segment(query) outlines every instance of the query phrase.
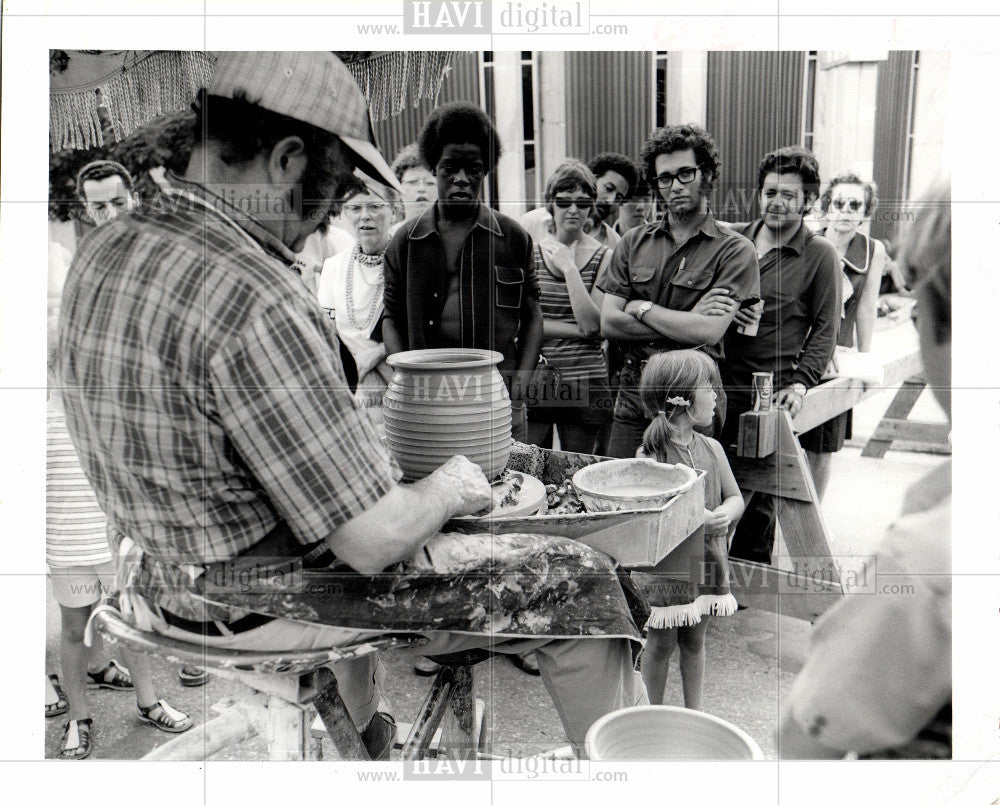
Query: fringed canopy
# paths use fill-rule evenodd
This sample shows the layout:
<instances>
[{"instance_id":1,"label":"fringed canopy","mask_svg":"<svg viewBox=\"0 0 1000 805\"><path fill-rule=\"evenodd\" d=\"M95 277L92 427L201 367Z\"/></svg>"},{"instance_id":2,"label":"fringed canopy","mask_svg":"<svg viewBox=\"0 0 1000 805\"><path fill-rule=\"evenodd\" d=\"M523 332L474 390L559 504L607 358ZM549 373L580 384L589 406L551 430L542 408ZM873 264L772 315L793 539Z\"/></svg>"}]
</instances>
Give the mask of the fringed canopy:
<instances>
[{"instance_id":1,"label":"fringed canopy","mask_svg":"<svg viewBox=\"0 0 1000 805\"><path fill-rule=\"evenodd\" d=\"M215 58L211 52L187 51L51 51L50 56L50 149L54 152L68 148L85 149L120 141L142 125L161 115L186 108L194 98L199 87L208 84ZM403 110L409 100L415 107L424 97L432 97L435 102L453 56L452 52L430 51L399 52L341 52L337 54L344 60L368 98L373 120L382 120ZM106 120L101 120L106 108Z\"/></svg>"}]
</instances>

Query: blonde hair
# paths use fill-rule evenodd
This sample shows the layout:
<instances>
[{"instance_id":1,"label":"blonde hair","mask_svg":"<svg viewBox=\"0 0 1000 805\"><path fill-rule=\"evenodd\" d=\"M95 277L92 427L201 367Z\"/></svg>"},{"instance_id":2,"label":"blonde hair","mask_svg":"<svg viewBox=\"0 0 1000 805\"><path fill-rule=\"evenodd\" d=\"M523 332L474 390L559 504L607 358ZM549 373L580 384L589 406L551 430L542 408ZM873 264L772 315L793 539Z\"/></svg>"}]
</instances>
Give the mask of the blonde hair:
<instances>
[{"instance_id":1,"label":"blonde hair","mask_svg":"<svg viewBox=\"0 0 1000 805\"><path fill-rule=\"evenodd\" d=\"M640 398L646 413L652 420L643 435L643 449L646 455L662 462L667 460L666 450L672 436L676 434L678 429L674 423L675 417L685 414L694 403L695 390L704 387L717 388L721 385L716 364L710 357L700 350L687 349L662 352L650 357L642 373L639 385Z\"/></svg>"}]
</instances>

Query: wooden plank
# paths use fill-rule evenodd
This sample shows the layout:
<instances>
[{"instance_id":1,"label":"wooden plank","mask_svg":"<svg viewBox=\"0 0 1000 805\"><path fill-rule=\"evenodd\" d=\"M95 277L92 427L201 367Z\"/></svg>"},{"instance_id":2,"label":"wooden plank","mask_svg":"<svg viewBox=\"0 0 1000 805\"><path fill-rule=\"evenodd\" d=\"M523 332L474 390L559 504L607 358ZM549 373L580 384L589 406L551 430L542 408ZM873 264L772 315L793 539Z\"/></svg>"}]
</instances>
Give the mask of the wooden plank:
<instances>
[{"instance_id":1,"label":"wooden plank","mask_svg":"<svg viewBox=\"0 0 1000 805\"><path fill-rule=\"evenodd\" d=\"M818 385L806 394L802 407L794 420L794 429L796 433L806 432L839 414L852 409L862 401L886 389L908 380L921 372L922 368L918 352L914 351L899 355L888 361L884 366L884 379L881 385L869 385L858 379L843 377L837 378Z\"/></svg>"},{"instance_id":2,"label":"wooden plank","mask_svg":"<svg viewBox=\"0 0 1000 805\"><path fill-rule=\"evenodd\" d=\"M730 558L731 588L738 602L742 605L774 612L799 619L814 621L826 610L844 597L840 586L819 580L807 578L757 562Z\"/></svg>"},{"instance_id":3,"label":"wooden plank","mask_svg":"<svg viewBox=\"0 0 1000 805\"><path fill-rule=\"evenodd\" d=\"M897 392L883 416L883 421L887 419L906 420L926 386L926 382L921 375L905 380ZM882 458L891 447L892 439L882 438L877 438L874 434L862 452L862 457L869 457Z\"/></svg>"},{"instance_id":4,"label":"wooden plank","mask_svg":"<svg viewBox=\"0 0 1000 805\"><path fill-rule=\"evenodd\" d=\"M739 487L743 492L758 492L786 497L804 502L811 501L809 486L801 473L797 457L794 453L775 453L763 459L745 459L737 457L734 452L728 452L729 460Z\"/></svg>"},{"instance_id":5,"label":"wooden plank","mask_svg":"<svg viewBox=\"0 0 1000 805\"><path fill-rule=\"evenodd\" d=\"M949 440L950 427L945 423L898 419L883 419L879 424L873 434L872 439L893 442L897 440L907 440L913 442L925 442L935 444L948 444Z\"/></svg>"}]
</instances>

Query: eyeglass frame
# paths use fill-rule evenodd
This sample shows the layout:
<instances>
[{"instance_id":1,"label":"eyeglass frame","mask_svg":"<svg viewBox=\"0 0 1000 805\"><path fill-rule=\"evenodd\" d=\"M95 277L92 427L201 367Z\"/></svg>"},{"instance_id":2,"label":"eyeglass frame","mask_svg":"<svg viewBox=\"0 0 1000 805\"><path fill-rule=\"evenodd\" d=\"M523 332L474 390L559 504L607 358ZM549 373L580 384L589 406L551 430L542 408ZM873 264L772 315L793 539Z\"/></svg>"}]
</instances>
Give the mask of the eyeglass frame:
<instances>
[{"instance_id":1,"label":"eyeglass frame","mask_svg":"<svg viewBox=\"0 0 1000 805\"><path fill-rule=\"evenodd\" d=\"M356 202L350 200L343 202L341 207L342 211L345 215L350 214L354 215L366 212L373 215L381 213L392 206L390 202L386 201L376 202ZM359 208L352 211L349 209L353 206Z\"/></svg>"},{"instance_id":2,"label":"eyeglass frame","mask_svg":"<svg viewBox=\"0 0 1000 805\"><path fill-rule=\"evenodd\" d=\"M865 202L858 199L849 199L837 198L830 201L830 208L842 213L846 206L848 212L853 213L863 210L865 206Z\"/></svg>"},{"instance_id":3,"label":"eyeglass frame","mask_svg":"<svg viewBox=\"0 0 1000 805\"><path fill-rule=\"evenodd\" d=\"M694 166L686 166L674 174L667 173L659 174L653 177L654 182L659 190L669 190L675 181L679 181L681 185L688 185L692 183L699 172L703 172L701 163ZM686 181L680 178L680 174L688 170L694 171L690 179ZM665 182L665 177L669 177L669 182Z\"/></svg>"}]
</instances>

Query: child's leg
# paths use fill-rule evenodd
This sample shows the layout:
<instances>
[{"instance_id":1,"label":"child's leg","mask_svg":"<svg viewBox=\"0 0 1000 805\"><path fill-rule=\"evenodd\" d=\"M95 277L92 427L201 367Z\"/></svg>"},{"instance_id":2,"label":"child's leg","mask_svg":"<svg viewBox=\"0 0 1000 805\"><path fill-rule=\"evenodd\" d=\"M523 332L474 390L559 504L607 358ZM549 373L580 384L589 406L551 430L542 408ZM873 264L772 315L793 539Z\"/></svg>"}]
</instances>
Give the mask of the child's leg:
<instances>
[{"instance_id":1,"label":"child's leg","mask_svg":"<svg viewBox=\"0 0 1000 805\"><path fill-rule=\"evenodd\" d=\"M705 636L709 618L704 618L693 626L679 627L677 640L680 650L680 666L685 705L688 709L702 710L702 702L705 662Z\"/></svg>"},{"instance_id":2,"label":"child's leg","mask_svg":"<svg viewBox=\"0 0 1000 805\"><path fill-rule=\"evenodd\" d=\"M149 656L145 654L134 652L123 646L120 650L122 662L129 671L135 691L137 704L142 707L152 707L158 699L154 685Z\"/></svg>"},{"instance_id":3,"label":"child's leg","mask_svg":"<svg viewBox=\"0 0 1000 805\"><path fill-rule=\"evenodd\" d=\"M647 639L641 658L641 674L647 690L650 704L658 705L663 703L668 673L670 657L678 639L678 632L677 628L667 629L657 629L649 628Z\"/></svg>"},{"instance_id":4,"label":"child's leg","mask_svg":"<svg viewBox=\"0 0 1000 805\"><path fill-rule=\"evenodd\" d=\"M68 607L60 604L61 619L60 658L62 669L62 680L69 707L68 716L72 721L90 717L89 705L87 701L85 675L88 668L88 650L84 643L84 632L91 610L91 606L79 607Z\"/></svg>"}]
</instances>

